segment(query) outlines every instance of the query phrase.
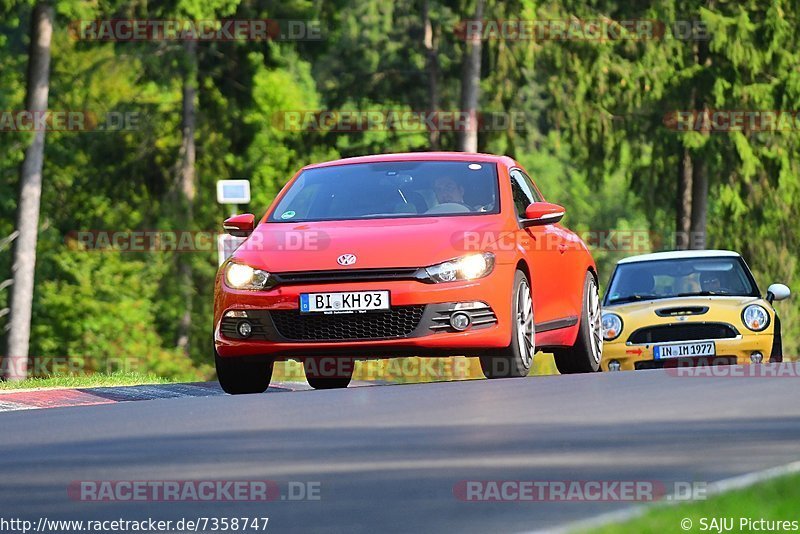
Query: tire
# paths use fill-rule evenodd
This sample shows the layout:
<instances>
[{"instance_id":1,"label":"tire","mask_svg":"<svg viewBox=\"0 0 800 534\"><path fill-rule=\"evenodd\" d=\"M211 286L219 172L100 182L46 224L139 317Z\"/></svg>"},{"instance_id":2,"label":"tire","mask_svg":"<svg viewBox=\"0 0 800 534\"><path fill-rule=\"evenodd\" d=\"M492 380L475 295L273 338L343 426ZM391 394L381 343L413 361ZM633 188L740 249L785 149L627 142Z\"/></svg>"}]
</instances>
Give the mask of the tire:
<instances>
[{"instance_id":1,"label":"tire","mask_svg":"<svg viewBox=\"0 0 800 534\"><path fill-rule=\"evenodd\" d=\"M215 363L219 384L226 393L233 395L259 393L266 391L271 380L273 365L273 361L254 361L250 359L236 357L232 358L221 358L215 349Z\"/></svg>"},{"instance_id":2,"label":"tire","mask_svg":"<svg viewBox=\"0 0 800 534\"><path fill-rule=\"evenodd\" d=\"M355 362L351 359L344 360L336 357L325 357L304 360L304 370L308 384L314 389L335 389L346 388L351 381L355 366ZM331 361L327 358L332 358L334 363L333 371L326 367L325 364Z\"/></svg>"},{"instance_id":3,"label":"tire","mask_svg":"<svg viewBox=\"0 0 800 534\"><path fill-rule=\"evenodd\" d=\"M507 347L491 351L480 356L480 364L484 375L487 379L521 377L527 376L531 367L535 350L535 334L532 299L530 285L526 276L522 271L516 270L511 294L512 304L512 329L511 342Z\"/></svg>"},{"instance_id":4,"label":"tire","mask_svg":"<svg viewBox=\"0 0 800 534\"><path fill-rule=\"evenodd\" d=\"M782 341L781 324L779 319L776 314L775 319L775 325L773 343L770 356L769 363L778 363L783 361L782 345Z\"/></svg>"},{"instance_id":5,"label":"tire","mask_svg":"<svg viewBox=\"0 0 800 534\"><path fill-rule=\"evenodd\" d=\"M601 326L601 313L598 286L592 273L587 272L585 277L583 295L583 301L578 336L573 347L558 350L553 353L556 366L561 374L589 373L599 371L603 342Z\"/></svg>"}]
</instances>

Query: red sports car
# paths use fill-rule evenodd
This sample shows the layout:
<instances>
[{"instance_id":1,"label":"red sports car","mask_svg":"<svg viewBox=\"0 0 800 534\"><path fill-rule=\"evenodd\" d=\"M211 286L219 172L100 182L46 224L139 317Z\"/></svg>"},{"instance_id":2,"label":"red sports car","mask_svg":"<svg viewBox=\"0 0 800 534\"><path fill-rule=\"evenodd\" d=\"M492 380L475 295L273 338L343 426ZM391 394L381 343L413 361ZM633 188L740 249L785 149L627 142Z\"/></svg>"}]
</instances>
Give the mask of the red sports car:
<instances>
[{"instance_id":1,"label":"red sports car","mask_svg":"<svg viewBox=\"0 0 800 534\"><path fill-rule=\"evenodd\" d=\"M486 378L527 376L536 350L552 351L561 373L594 372L599 368L602 347L601 320L596 267L588 249L578 236L558 224L565 208L547 202L523 168L510 157L460 153L409 153L351 158L306 166L285 186L257 226L253 214L234 216L223 223L228 234L248 238L218 270L215 292L214 335L216 369L222 389L230 393L262 392L268 387L275 360L302 359L310 386L317 388L347 387L356 359L409 356L478 356Z\"/></svg>"}]
</instances>

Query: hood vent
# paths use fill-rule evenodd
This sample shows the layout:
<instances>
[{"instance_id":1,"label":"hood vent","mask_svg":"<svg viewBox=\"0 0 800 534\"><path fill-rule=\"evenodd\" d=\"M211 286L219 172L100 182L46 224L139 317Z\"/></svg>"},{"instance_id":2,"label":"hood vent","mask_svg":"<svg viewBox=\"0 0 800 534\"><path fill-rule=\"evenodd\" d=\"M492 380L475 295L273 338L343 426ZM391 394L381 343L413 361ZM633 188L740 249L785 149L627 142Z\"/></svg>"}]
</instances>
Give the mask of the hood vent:
<instances>
[{"instance_id":1,"label":"hood vent","mask_svg":"<svg viewBox=\"0 0 800 534\"><path fill-rule=\"evenodd\" d=\"M708 312L709 308L708 306L680 306L676 307L670 307L657 309L655 312L657 316L664 317L686 316L695 315L702 315Z\"/></svg>"}]
</instances>

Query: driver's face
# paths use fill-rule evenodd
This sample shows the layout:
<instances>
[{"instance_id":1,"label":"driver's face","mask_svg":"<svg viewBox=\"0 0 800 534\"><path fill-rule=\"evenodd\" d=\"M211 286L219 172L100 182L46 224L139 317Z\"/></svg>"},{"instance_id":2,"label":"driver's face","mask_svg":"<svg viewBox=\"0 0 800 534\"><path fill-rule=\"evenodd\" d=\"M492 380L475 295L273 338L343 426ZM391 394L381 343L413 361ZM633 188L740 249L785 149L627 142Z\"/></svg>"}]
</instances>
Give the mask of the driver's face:
<instances>
[{"instance_id":1,"label":"driver's face","mask_svg":"<svg viewBox=\"0 0 800 534\"><path fill-rule=\"evenodd\" d=\"M441 177L434 180L433 188L439 203L446 203L450 202L459 203L463 203L463 196L464 192L463 189L456 181L449 177Z\"/></svg>"},{"instance_id":2,"label":"driver's face","mask_svg":"<svg viewBox=\"0 0 800 534\"><path fill-rule=\"evenodd\" d=\"M720 281L718 277L711 277L704 280L702 285L704 290L709 291L714 291L720 289L721 285Z\"/></svg>"}]
</instances>

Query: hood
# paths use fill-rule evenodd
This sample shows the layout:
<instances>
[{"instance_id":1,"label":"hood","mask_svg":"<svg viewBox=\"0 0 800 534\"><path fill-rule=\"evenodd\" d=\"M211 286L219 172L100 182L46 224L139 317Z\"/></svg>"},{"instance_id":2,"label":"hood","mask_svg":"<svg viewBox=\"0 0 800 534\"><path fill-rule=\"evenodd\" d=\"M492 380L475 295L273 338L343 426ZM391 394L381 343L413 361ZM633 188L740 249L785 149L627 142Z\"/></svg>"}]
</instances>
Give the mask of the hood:
<instances>
[{"instance_id":1,"label":"hood","mask_svg":"<svg viewBox=\"0 0 800 534\"><path fill-rule=\"evenodd\" d=\"M732 310L738 313L747 305L756 303L769 308L766 302L759 297L747 296L698 296L696 297L684 297L666 298L604 306L602 310L623 314L628 318L634 319L639 318L644 320L658 318L657 311L674 308L706 308L710 310ZM689 320L704 320L704 314L691 315L687 315Z\"/></svg>"},{"instance_id":2,"label":"hood","mask_svg":"<svg viewBox=\"0 0 800 534\"><path fill-rule=\"evenodd\" d=\"M477 237L498 234L502 219L497 215L460 216L346 221L328 221L297 223L262 223L233 255L234 259L254 267L276 272L403 267L421 267L437 263L473 252L480 252L488 240ZM356 263L345 267L337 263L337 258L345 254L356 255Z\"/></svg>"}]
</instances>

